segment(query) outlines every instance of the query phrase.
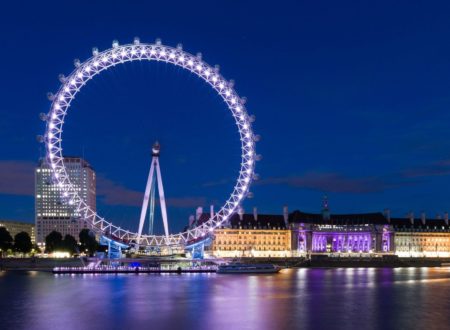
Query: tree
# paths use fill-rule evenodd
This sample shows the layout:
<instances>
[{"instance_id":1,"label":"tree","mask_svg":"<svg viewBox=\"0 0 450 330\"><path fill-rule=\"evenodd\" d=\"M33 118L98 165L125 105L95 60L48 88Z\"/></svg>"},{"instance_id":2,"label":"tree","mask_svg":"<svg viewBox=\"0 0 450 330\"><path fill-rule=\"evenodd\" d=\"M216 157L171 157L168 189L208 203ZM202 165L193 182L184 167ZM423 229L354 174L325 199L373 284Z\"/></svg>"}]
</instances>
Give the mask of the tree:
<instances>
[{"instance_id":1,"label":"tree","mask_svg":"<svg viewBox=\"0 0 450 330\"><path fill-rule=\"evenodd\" d=\"M8 230L4 227L0 227L0 248L1 252L0 254L2 257L4 252L5 252L12 247L13 239Z\"/></svg>"},{"instance_id":2,"label":"tree","mask_svg":"<svg viewBox=\"0 0 450 330\"><path fill-rule=\"evenodd\" d=\"M95 234L91 231L90 230L85 228L81 230L79 234L79 238L81 246L81 250L84 251L88 250L86 251L90 254L88 255L93 255L94 253L97 249L99 245L97 241L96 242Z\"/></svg>"},{"instance_id":3,"label":"tree","mask_svg":"<svg viewBox=\"0 0 450 330\"><path fill-rule=\"evenodd\" d=\"M33 245L31 241L31 238L27 232L22 231L15 235L14 240L14 246L13 248L15 252L19 252L24 254L29 253L32 249Z\"/></svg>"},{"instance_id":4,"label":"tree","mask_svg":"<svg viewBox=\"0 0 450 330\"><path fill-rule=\"evenodd\" d=\"M78 248L78 244L75 238L69 234L66 234L62 243L63 247L64 250L68 252L72 255L79 252Z\"/></svg>"},{"instance_id":5,"label":"tree","mask_svg":"<svg viewBox=\"0 0 450 330\"><path fill-rule=\"evenodd\" d=\"M53 252L58 249L62 248L62 234L56 231L53 231L47 235L45 239L46 245L46 249L45 247L46 252L50 253Z\"/></svg>"}]
</instances>

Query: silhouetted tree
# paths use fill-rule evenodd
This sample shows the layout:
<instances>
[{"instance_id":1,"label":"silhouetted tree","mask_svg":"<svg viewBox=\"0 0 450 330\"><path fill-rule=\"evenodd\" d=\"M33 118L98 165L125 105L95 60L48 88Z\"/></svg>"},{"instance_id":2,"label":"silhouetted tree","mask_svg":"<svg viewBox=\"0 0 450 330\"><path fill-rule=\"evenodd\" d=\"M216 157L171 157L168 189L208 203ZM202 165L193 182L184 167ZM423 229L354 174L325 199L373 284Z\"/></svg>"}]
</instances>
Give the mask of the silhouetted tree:
<instances>
[{"instance_id":1,"label":"silhouetted tree","mask_svg":"<svg viewBox=\"0 0 450 330\"><path fill-rule=\"evenodd\" d=\"M28 253L32 250L33 244L32 244L30 235L26 232L22 231L15 235L14 240L14 246L13 248L15 252L19 252L24 254Z\"/></svg>"},{"instance_id":2,"label":"silhouetted tree","mask_svg":"<svg viewBox=\"0 0 450 330\"><path fill-rule=\"evenodd\" d=\"M89 255L93 255L96 250L97 252L97 250L99 246L98 242L96 241L95 234L91 231L90 230L85 228L81 230L79 234L79 238L81 246L81 250L89 253Z\"/></svg>"},{"instance_id":3,"label":"silhouetted tree","mask_svg":"<svg viewBox=\"0 0 450 330\"><path fill-rule=\"evenodd\" d=\"M7 250L11 248L13 244L13 239L8 230L4 227L0 227L0 247L1 253L0 255L3 256L3 254L7 252Z\"/></svg>"},{"instance_id":4,"label":"silhouetted tree","mask_svg":"<svg viewBox=\"0 0 450 330\"><path fill-rule=\"evenodd\" d=\"M49 253L53 252L58 249L61 249L62 247L62 234L56 231L53 231L47 235L45 239L46 244L45 251Z\"/></svg>"},{"instance_id":5,"label":"silhouetted tree","mask_svg":"<svg viewBox=\"0 0 450 330\"><path fill-rule=\"evenodd\" d=\"M75 238L69 234L66 234L62 243L63 247L64 250L68 252L72 255L79 252L78 249L78 244Z\"/></svg>"}]
</instances>

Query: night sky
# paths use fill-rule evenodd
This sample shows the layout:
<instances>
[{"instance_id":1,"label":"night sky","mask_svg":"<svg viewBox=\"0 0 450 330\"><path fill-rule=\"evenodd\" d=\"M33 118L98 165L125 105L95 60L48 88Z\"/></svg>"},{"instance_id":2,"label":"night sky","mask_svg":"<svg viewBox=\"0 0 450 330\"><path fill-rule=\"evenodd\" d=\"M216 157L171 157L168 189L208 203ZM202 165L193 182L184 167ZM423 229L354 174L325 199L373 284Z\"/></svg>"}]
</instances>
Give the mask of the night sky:
<instances>
[{"instance_id":1,"label":"night sky","mask_svg":"<svg viewBox=\"0 0 450 330\"><path fill-rule=\"evenodd\" d=\"M34 167L44 152L35 135L44 133L45 124L39 120L39 113L48 111L50 104L45 95L59 88L58 74L72 72L74 58L84 60L90 57L92 48L109 49L114 38L124 45L138 35L142 42L154 42L159 36L166 45L183 44L185 50L192 53L202 52L205 62L219 65L225 78L234 79L237 92L248 99L247 110L256 116L254 131L263 137L256 150L264 157L256 166L261 179L253 185L254 198L245 201L244 207L248 212L256 205L261 213L280 213L285 203L292 210L320 212L322 195L329 195L331 213L382 211L389 207L395 216L426 211L429 217L450 210L448 187L450 183L450 120L450 6L449 2L381 1L281 1L264 3L260 1L209 1L204 3L184 1L88 1L54 2L11 1L2 3L0 11L0 115L0 218L34 221ZM169 211L169 223L174 232L180 230L197 206L214 203L217 209L231 191L240 166L240 144L237 129L228 109L211 88L193 74L163 63L136 62L116 67L96 77L78 95L66 118L63 146L65 155L84 156L98 173L98 207L100 214L122 226L136 228L151 158L150 149L156 139L162 144L161 167ZM157 228L161 228L159 214Z\"/></svg>"}]
</instances>

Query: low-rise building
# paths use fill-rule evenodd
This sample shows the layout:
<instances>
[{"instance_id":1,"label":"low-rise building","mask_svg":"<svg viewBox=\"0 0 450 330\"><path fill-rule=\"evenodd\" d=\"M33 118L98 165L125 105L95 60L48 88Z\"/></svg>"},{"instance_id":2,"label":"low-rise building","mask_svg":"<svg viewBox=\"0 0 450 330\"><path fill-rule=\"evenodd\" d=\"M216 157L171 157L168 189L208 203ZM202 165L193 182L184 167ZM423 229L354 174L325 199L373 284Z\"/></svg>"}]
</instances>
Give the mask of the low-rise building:
<instances>
[{"instance_id":1,"label":"low-rise building","mask_svg":"<svg viewBox=\"0 0 450 330\"><path fill-rule=\"evenodd\" d=\"M32 243L35 243L35 225L32 223L17 221L4 220L0 220L0 227L5 227L14 239L15 235L19 233L20 232L26 232L30 235Z\"/></svg>"},{"instance_id":2,"label":"low-rise building","mask_svg":"<svg viewBox=\"0 0 450 330\"><path fill-rule=\"evenodd\" d=\"M289 225L293 232L293 250L298 255L310 253L316 254L327 253L394 253L395 249L394 240L394 231L393 226L388 223L382 213L344 214L319 214L294 211L289 216Z\"/></svg>"},{"instance_id":3,"label":"low-rise building","mask_svg":"<svg viewBox=\"0 0 450 330\"><path fill-rule=\"evenodd\" d=\"M291 257L291 231L287 226L287 216L281 215L273 215L257 214L256 208L252 214L245 214L242 212L235 214L229 219L227 225L215 230L212 244L208 248L208 252L216 257L227 257L231 258L248 257ZM209 214L202 214L200 221L209 219Z\"/></svg>"},{"instance_id":4,"label":"low-rise building","mask_svg":"<svg viewBox=\"0 0 450 330\"><path fill-rule=\"evenodd\" d=\"M445 214L444 218L438 217L434 219L427 219L423 213L420 218L415 218L412 213L408 218L396 218L392 219L395 231L395 238L396 254L401 257L450 257L450 230L448 214Z\"/></svg>"},{"instance_id":5,"label":"low-rise building","mask_svg":"<svg viewBox=\"0 0 450 330\"><path fill-rule=\"evenodd\" d=\"M232 216L224 226L215 230L212 244L209 248L210 253L217 257L280 257L320 255L338 255L342 257L349 257L365 255L396 255L400 257L450 257L450 234L449 217L447 213L442 217L427 220L424 213L420 218L416 218L411 214L405 218L391 218L389 209L382 212L343 214L331 214L325 198L322 213L309 213L296 210L289 214L286 206L282 214L268 215L258 215L255 208L253 214L244 214L242 209ZM213 207L210 214L203 213L203 208L198 208L196 217L192 216L190 222L190 227L197 226L213 216Z\"/></svg>"}]
</instances>

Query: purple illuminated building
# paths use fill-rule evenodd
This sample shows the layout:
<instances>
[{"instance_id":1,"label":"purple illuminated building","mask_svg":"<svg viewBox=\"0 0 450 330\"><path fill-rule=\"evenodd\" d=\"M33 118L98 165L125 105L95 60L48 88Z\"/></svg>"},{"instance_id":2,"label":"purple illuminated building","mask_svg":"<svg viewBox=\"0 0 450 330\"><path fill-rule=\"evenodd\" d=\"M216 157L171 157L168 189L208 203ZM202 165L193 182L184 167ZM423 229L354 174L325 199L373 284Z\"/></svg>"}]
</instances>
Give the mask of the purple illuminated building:
<instances>
[{"instance_id":1,"label":"purple illuminated building","mask_svg":"<svg viewBox=\"0 0 450 330\"><path fill-rule=\"evenodd\" d=\"M308 213L297 210L290 213L286 205L283 209L282 214L270 214L258 215L256 207L253 214L245 214L243 209L230 217L228 222L221 228L238 229L244 229L238 233L243 244L248 244L244 236L249 235L254 239L261 237L259 230L279 230L283 236L288 229L291 244L290 248L283 247L284 254L287 250L291 256L305 256L309 254L337 254L341 257L353 257L357 254L367 253L372 254L394 254L401 257L450 257L450 230L449 213L446 212L443 216L438 214L435 219L427 219L425 213L421 214L420 218L416 218L413 213L408 214L406 218L391 218L389 209L383 212L347 214L332 214L329 209L328 202L325 196L321 213ZM197 218L192 216L191 226L197 226L208 220L213 214L213 207L210 213L203 213L203 209L199 207ZM249 250L266 251L276 246L269 239L258 245L247 246ZM224 249L231 250L231 246L227 245ZM240 242L238 238L236 244Z\"/></svg>"},{"instance_id":2,"label":"purple illuminated building","mask_svg":"<svg viewBox=\"0 0 450 330\"><path fill-rule=\"evenodd\" d=\"M307 213L299 211L295 211L289 214L289 225L292 230L292 234L293 250L299 253L367 253L371 252L388 253L394 253L394 239L393 228L390 224L388 218L380 212L376 213L348 214L331 214L328 207L328 202L325 198L323 205L322 213Z\"/></svg>"}]
</instances>

